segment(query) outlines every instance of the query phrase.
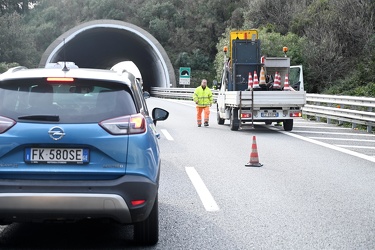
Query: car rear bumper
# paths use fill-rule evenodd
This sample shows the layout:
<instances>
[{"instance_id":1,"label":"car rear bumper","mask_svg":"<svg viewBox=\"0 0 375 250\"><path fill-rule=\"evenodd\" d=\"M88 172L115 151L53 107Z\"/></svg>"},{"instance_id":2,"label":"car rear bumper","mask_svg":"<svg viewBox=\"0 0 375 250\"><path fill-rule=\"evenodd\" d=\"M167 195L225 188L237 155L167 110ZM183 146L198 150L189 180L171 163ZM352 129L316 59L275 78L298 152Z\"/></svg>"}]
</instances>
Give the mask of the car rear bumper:
<instances>
[{"instance_id":1,"label":"car rear bumper","mask_svg":"<svg viewBox=\"0 0 375 250\"><path fill-rule=\"evenodd\" d=\"M76 221L86 219L110 219L118 222L127 224L141 221L147 218L153 206L158 190L158 184L151 182L148 178L140 176L124 176L115 180L85 181L23 180L0 180L0 224L8 224L12 222L34 222L57 221ZM131 200L145 200L145 203L137 206L132 206Z\"/></svg>"}]
</instances>

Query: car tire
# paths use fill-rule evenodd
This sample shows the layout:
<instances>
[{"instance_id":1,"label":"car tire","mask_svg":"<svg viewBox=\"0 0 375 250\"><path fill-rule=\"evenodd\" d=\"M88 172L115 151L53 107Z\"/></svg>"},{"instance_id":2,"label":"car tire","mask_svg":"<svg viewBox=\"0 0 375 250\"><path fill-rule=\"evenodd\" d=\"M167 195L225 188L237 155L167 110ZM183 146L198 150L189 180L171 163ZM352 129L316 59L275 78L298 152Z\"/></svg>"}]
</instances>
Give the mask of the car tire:
<instances>
[{"instance_id":1,"label":"car tire","mask_svg":"<svg viewBox=\"0 0 375 250\"><path fill-rule=\"evenodd\" d=\"M157 195L152 209L147 219L141 222L134 224L134 240L138 243L143 245L147 245L149 246L157 244L159 236L159 222L158 218L159 214L158 207L158 197Z\"/></svg>"}]
</instances>

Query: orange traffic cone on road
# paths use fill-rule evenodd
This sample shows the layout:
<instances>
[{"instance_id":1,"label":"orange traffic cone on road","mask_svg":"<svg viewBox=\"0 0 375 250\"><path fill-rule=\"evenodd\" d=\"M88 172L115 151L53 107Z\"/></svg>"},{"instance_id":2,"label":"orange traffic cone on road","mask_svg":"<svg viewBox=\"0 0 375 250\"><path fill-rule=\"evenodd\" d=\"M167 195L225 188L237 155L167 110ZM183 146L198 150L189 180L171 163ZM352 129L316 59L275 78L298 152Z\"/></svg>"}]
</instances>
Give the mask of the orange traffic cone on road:
<instances>
[{"instance_id":1,"label":"orange traffic cone on road","mask_svg":"<svg viewBox=\"0 0 375 250\"><path fill-rule=\"evenodd\" d=\"M258 72L254 71L254 75L253 88L260 88L258 78L257 73Z\"/></svg>"},{"instance_id":2,"label":"orange traffic cone on road","mask_svg":"<svg viewBox=\"0 0 375 250\"><path fill-rule=\"evenodd\" d=\"M250 91L253 87L253 82L251 72L249 72L248 81L248 88Z\"/></svg>"},{"instance_id":3,"label":"orange traffic cone on road","mask_svg":"<svg viewBox=\"0 0 375 250\"><path fill-rule=\"evenodd\" d=\"M292 90L290 86L289 87L289 83L288 74L285 75L284 87L284 91L291 91Z\"/></svg>"},{"instance_id":4,"label":"orange traffic cone on road","mask_svg":"<svg viewBox=\"0 0 375 250\"><path fill-rule=\"evenodd\" d=\"M258 152L257 149L256 138L257 137L253 136L252 147L250 155L250 159L248 163L244 165L247 167L260 167L264 165L260 163L259 162Z\"/></svg>"},{"instance_id":5,"label":"orange traffic cone on road","mask_svg":"<svg viewBox=\"0 0 375 250\"><path fill-rule=\"evenodd\" d=\"M264 86L266 85L266 81L265 72L263 67L261 67L259 83L260 86Z\"/></svg>"},{"instance_id":6,"label":"orange traffic cone on road","mask_svg":"<svg viewBox=\"0 0 375 250\"><path fill-rule=\"evenodd\" d=\"M275 76L273 88L274 89L281 89L281 86L280 75L277 71L275 74Z\"/></svg>"}]
</instances>

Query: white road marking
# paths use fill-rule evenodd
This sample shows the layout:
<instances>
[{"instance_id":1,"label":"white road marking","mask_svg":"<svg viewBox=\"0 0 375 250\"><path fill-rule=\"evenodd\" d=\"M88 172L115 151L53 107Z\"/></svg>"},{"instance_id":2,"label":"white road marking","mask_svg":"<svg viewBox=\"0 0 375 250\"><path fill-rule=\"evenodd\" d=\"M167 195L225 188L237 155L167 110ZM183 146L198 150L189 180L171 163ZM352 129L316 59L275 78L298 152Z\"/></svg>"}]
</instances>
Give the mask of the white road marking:
<instances>
[{"instance_id":1,"label":"white road marking","mask_svg":"<svg viewBox=\"0 0 375 250\"><path fill-rule=\"evenodd\" d=\"M362 136L371 137L375 137L375 135L371 134L360 134L352 133L354 134L344 133L327 132L317 131L301 131L293 130L292 134L293 133L303 133L320 134L330 134L339 135L356 136ZM272 128L271 126L270 128Z\"/></svg>"},{"instance_id":2,"label":"white road marking","mask_svg":"<svg viewBox=\"0 0 375 250\"><path fill-rule=\"evenodd\" d=\"M312 139L325 140L332 140L347 141L363 142L375 142L375 140L358 139L354 139L340 138L335 138L319 137L308 137Z\"/></svg>"},{"instance_id":3,"label":"white road marking","mask_svg":"<svg viewBox=\"0 0 375 250\"><path fill-rule=\"evenodd\" d=\"M174 139L173 138L166 129L161 129L161 131L166 138L168 140L173 141Z\"/></svg>"},{"instance_id":4,"label":"white road marking","mask_svg":"<svg viewBox=\"0 0 375 250\"><path fill-rule=\"evenodd\" d=\"M269 127L270 129L281 132L282 133L299 139L325 147L341 152L357 157L363 159L370 161L375 163L375 158L370 156L359 153L343 148L342 148L332 145L322 142L314 140L310 138L305 137L295 134L290 132L282 131L276 128Z\"/></svg>"},{"instance_id":5,"label":"white road marking","mask_svg":"<svg viewBox=\"0 0 375 250\"><path fill-rule=\"evenodd\" d=\"M293 128L312 128L317 129L338 130L351 130L350 128L340 127L331 127L319 126L301 125L294 125ZM301 122L300 124L302 124Z\"/></svg>"},{"instance_id":6,"label":"white road marking","mask_svg":"<svg viewBox=\"0 0 375 250\"><path fill-rule=\"evenodd\" d=\"M340 145L336 144L335 146L348 148L352 148L367 149L375 149L375 147L366 146L362 146L346 145Z\"/></svg>"},{"instance_id":7,"label":"white road marking","mask_svg":"<svg viewBox=\"0 0 375 250\"><path fill-rule=\"evenodd\" d=\"M206 210L211 212L214 211L218 211L219 209L218 205L217 204L209 191L197 172L194 167L186 167L185 169L188 175L198 194Z\"/></svg>"}]
</instances>

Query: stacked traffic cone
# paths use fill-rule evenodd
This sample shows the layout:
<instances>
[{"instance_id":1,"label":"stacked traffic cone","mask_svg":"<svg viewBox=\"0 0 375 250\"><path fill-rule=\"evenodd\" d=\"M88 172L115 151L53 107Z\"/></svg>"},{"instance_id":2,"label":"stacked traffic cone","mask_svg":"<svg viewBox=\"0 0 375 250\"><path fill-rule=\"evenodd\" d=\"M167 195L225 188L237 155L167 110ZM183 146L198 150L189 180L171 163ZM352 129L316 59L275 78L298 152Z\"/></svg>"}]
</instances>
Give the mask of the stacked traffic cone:
<instances>
[{"instance_id":1,"label":"stacked traffic cone","mask_svg":"<svg viewBox=\"0 0 375 250\"><path fill-rule=\"evenodd\" d=\"M257 73L258 72L254 71L254 75L253 88L255 89L256 88L260 88L258 78Z\"/></svg>"},{"instance_id":2,"label":"stacked traffic cone","mask_svg":"<svg viewBox=\"0 0 375 250\"><path fill-rule=\"evenodd\" d=\"M291 86L290 88L289 83L288 74L285 75L284 87L284 91L291 91Z\"/></svg>"},{"instance_id":3,"label":"stacked traffic cone","mask_svg":"<svg viewBox=\"0 0 375 250\"><path fill-rule=\"evenodd\" d=\"M275 74L275 78L274 82L273 89L281 89L281 86L280 75L277 71Z\"/></svg>"},{"instance_id":4,"label":"stacked traffic cone","mask_svg":"<svg viewBox=\"0 0 375 250\"><path fill-rule=\"evenodd\" d=\"M260 75L260 79L259 84L261 86L266 86L266 81L265 72L263 67L261 67Z\"/></svg>"},{"instance_id":5,"label":"stacked traffic cone","mask_svg":"<svg viewBox=\"0 0 375 250\"><path fill-rule=\"evenodd\" d=\"M251 72L249 72L248 81L248 88L250 91L253 87L253 83L252 76Z\"/></svg>"},{"instance_id":6,"label":"stacked traffic cone","mask_svg":"<svg viewBox=\"0 0 375 250\"><path fill-rule=\"evenodd\" d=\"M260 167L264 165L260 163L259 162L258 152L257 149L256 138L257 137L253 136L252 149L250 155L250 161L246 164L244 165L247 167Z\"/></svg>"}]
</instances>

